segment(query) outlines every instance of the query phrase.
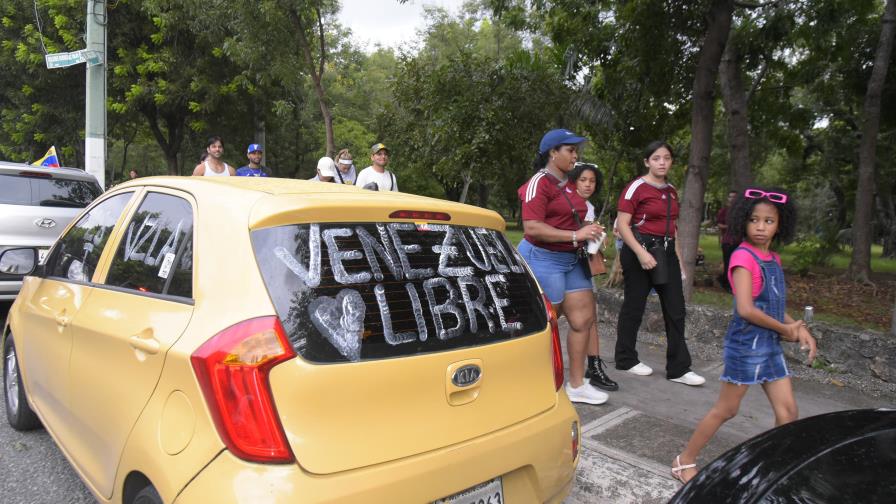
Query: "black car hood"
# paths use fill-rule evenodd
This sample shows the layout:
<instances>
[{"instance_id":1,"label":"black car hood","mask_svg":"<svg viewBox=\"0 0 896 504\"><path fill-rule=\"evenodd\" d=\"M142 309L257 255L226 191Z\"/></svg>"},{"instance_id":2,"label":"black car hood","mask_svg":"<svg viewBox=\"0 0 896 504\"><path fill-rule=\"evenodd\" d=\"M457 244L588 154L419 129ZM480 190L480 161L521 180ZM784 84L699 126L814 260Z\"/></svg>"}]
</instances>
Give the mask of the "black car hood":
<instances>
[{"instance_id":1,"label":"black car hood","mask_svg":"<svg viewBox=\"0 0 896 504\"><path fill-rule=\"evenodd\" d=\"M672 497L669 503L838 502L896 502L896 410L851 410L809 417L765 432L726 452L704 468Z\"/></svg>"}]
</instances>

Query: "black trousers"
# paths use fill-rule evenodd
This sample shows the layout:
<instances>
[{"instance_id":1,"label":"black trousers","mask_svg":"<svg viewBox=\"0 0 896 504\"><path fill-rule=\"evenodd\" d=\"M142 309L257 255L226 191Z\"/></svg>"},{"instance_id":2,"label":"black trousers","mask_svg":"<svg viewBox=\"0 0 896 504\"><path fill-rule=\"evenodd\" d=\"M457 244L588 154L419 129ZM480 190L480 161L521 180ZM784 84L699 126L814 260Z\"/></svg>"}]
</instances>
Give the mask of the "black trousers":
<instances>
[{"instance_id":1,"label":"black trousers","mask_svg":"<svg viewBox=\"0 0 896 504\"><path fill-rule=\"evenodd\" d=\"M626 370L640 363L636 349L637 335L645 311L646 301L651 289L655 289L659 297L664 319L667 340L666 365L667 379L677 378L690 371L691 359L685 340L685 307L679 262L673 245L671 242L666 249L669 279L665 285L653 285L648 271L643 270L637 257L626 244L620 251L620 260L624 276L624 299L618 319L615 353L616 369Z\"/></svg>"}]
</instances>

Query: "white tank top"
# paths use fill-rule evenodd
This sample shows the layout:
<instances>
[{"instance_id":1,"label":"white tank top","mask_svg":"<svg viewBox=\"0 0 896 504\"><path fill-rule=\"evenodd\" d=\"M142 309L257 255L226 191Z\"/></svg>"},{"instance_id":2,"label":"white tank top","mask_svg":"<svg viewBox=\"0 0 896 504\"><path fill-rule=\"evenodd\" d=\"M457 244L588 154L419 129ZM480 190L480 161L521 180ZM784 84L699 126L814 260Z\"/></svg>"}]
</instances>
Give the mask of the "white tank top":
<instances>
[{"instance_id":1,"label":"white tank top","mask_svg":"<svg viewBox=\"0 0 896 504\"><path fill-rule=\"evenodd\" d=\"M219 173L215 172L210 166L207 159L204 163L205 168L204 172L204 176L230 176L229 170L229 166L224 162L224 168L223 172Z\"/></svg>"}]
</instances>

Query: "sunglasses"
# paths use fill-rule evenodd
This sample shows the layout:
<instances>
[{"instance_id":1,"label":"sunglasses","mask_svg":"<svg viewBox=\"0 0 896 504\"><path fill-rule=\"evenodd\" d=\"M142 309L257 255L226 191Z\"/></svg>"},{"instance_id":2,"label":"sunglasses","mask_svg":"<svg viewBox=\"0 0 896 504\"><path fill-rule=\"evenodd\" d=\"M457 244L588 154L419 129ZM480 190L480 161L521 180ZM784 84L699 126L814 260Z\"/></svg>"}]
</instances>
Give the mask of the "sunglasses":
<instances>
[{"instance_id":1,"label":"sunglasses","mask_svg":"<svg viewBox=\"0 0 896 504\"><path fill-rule=\"evenodd\" d=\"M746 189L744 193L744 198L758 199L765 198L772 202L784 204L788 198L787 194L772 192L767 192L757 189Z\"/></svg>"}]
</instances>

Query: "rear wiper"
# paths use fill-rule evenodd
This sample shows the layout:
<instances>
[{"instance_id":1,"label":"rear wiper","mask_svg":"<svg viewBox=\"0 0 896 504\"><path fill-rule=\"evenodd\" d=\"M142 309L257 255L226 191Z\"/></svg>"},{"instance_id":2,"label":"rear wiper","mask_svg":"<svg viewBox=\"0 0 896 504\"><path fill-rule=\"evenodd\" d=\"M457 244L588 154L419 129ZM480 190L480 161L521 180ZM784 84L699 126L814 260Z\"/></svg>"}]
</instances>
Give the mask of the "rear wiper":
<instances>
[{"instance_id":1,"label":"rear wiper","mask_svg":"<svg viewBox=\"0 0 896 504\"><path fill-rule=\"evenodd\" d=\"M79 203L67 200L49 199L45 199L39 202L39 206L52 207L82 208L85 206Z\"/></svg>"}]
</instances>

